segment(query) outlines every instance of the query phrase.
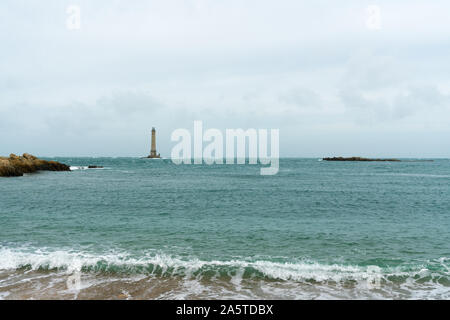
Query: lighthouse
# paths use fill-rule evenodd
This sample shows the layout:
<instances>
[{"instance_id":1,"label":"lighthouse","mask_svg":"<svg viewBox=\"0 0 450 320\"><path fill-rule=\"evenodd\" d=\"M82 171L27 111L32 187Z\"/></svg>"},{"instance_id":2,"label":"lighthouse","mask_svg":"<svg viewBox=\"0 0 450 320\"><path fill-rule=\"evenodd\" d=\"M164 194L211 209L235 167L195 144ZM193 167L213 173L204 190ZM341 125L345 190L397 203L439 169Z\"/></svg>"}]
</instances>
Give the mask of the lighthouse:
<instances>
[{"instance_id":1,"label":"lighthouse","mask_svg":"<svg viewBox=\"0 0 450 320\"><path fill-rule=\"evenodd\" d=\"M149 154L148 158L160 158L160 154L157 154L156 149L156 131L154 126L152 129L151 143L151 147L150 156Z\"/></svg>"}]
</instances>

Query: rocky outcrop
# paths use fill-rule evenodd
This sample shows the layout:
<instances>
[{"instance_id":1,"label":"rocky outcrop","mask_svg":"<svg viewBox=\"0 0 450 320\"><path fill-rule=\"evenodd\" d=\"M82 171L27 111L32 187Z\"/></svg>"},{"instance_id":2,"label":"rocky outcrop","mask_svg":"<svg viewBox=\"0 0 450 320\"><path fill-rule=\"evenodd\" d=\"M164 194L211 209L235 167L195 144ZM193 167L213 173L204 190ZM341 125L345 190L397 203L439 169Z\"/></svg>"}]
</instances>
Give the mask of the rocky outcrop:
<instances>
[{"instance_id":1,"label":"rocky outcrop","mask_svg":"<svg viewBox=\"0 0 450 320\"><path fill-rule=\"evenodd\" d=\"M394 159L376 159L357 157L346 157L348 158L340 157L329 157L327 158L323 158L324 161L389 161L398 162L402 160Z\"/></svg>"},{"instance_id":2,"label":"rocky outcrop","mask_svg":"<svg viewBox=\"0 0 450 320\"><path fill-rule=\"evenodd\" d=\"M14 154L10 154L9 158L5 157L0 157L0 177L8 177L21 176L25 173L31 173L42 170L49 171L70 171L70 167L64 164L54 161L48 161L39 159L32 155L26 153L22 156L18 156Z\"/></svg>"}]
</instances>

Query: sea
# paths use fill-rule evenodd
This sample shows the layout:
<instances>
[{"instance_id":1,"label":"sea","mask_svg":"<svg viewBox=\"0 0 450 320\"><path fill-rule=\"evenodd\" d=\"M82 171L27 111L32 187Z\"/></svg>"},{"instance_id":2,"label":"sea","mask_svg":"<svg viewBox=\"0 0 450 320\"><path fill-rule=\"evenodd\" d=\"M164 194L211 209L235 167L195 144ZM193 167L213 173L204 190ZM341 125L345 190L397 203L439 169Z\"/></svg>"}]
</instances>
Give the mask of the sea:
<instances>
[{"instance_id":1,"label":"sea","mask_svg":"<svg viewBox=\"0 0 450 320\"><path fill-rule=\"evenodd\" d=\"M71 166L72 172L41 172L13 178L0 178L0 299L450 299L450 160L418 161L411 159L400 162L329 162L318 159L281 158L279 174L269 176L260 175L260 165L243 164L239 165L176 165L169 159L113 158L53 158ZM89 165L104 166L96 169L88 169Z\"/></svg>"}]
</instances>

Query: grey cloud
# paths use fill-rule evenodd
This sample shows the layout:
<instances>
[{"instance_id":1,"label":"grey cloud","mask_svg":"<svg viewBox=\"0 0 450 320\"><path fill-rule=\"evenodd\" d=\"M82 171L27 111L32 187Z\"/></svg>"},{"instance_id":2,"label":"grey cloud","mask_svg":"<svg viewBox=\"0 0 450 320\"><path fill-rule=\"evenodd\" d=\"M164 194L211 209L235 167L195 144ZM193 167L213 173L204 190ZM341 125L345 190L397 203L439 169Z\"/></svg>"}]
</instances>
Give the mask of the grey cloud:
<instances>
[{"instance_id":1,"label":"grey cloud","mask_svg":"<svg viewBox=\"0 0 450 320\"><path fill-rule=\"evenodd\" d=\"M392 86L392 85L399 86L408 79L408 67L401 61L391 56L373 54L370 50L362 50L352 55L346 64L346 70L340 86L347 88L357 88L361 90L375 90Z\"/></svg>"},{"instance_id":2,"label":"grey cloud","mask_svg":"<svg viewBox=\"0 0 450 320\"><path fill-rule=\"evenodd\" d=\"M140 92L124 92L116 93L111 96L104 97L100 98L97 102L97 107L101 110L105 110L110 112L115 113L121 116L131 116L137 113L141 112L146 113L151 112L162 107L162 103L158 101L148 93Z\"/></svg>"},{"instance_id":3,"label":"grey cloud","mask_svg":"<svg viewBox=\"0 0 450 320\"><path fill-rule=\"evenodd\" d=\"M281 102L293 105L299 108L318 108L322 107L322 98L314 91L307 88L293 88L279 95L279 99Z\"/></svg>"},{"instance_id":4,"label":"grey cloud","mask_svg":"<svg viewBox=\"0 0 450 320\"><path fill-rule=\"evenodd\" d=\"M11 115L6 120L7 128L25 128L34 129L38 132L46 131L61 134L84 134L101 130L109 130L112 128L127 127L130 122L136 122L140 123L145 118L150 116L163 107L163 104L154 99L151 95L145 92L120 92L107 96L101 97L93 104L75 101L67 104L46 104L39 102L24 102L8 105L2 105L1 109L3 114Z\"/></svg>"},{"instance_id":5,"label":"grey cloud","mask_svg":"<svg viewBox=\"0 0 450 320\"><path fill-rule=\"evenodd\" d=\"M364 96L363 92L354 90L352 91L341 90L340 97L347 111L348 115L363 123L375 123L379 121L391 121L400 120L418 114L423 114L436 113L445 116L450 109L450 96L442 93L435 87L430 86L410 88L404 93L402 92L396 94L393 98L389 99L385 97L372 98L368 98Z\"/></svg>"},{"instance_id":6,"label":"grey cloud","mask_svg":"<svg viewBox=\"0 0 450 320\"><path fill-rule=\"evenodd\" d=\"M394 117L401 118L413 113L419 112L428 113L436 113L440 114L444 117L446 116L446 112L450 111L450 96L442 93L434 86L426 86L420 87L410 88L406 94L397 95L392 104L393 114Z\"/></svg>"},{"instance_id":7,"label":"grey cloud","mask_svg":"<svg viewBox=\"0 0 450 320\"><path fill-rule=\"evenodd\" d=\"M439 113L448 112L449 96L442 93L437 89L437 84L425 78L419 73L415 71L414 67L411 63L392 56L377 54L369 50L363 50L352 55L346 64L341 80L338 86L338 97L344 107L347 118L361 124L394 123L398 120L403 120L421 114L433 112L439 117Z\"/></svg>"}]
</instances>

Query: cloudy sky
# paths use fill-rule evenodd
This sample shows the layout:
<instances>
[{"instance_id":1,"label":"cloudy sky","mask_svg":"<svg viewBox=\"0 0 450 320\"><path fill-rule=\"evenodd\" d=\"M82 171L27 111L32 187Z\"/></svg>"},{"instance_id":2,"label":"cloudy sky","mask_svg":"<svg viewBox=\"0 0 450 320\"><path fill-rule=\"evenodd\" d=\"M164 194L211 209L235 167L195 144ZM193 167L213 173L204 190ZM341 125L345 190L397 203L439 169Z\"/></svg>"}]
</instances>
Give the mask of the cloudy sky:
<instances>
[{"instance_id":1,"label":"cloudy sky","mask_svg":"<svg viewBox=\"0 0 450 320\"><path fill-rule=\"evenodd\" d=\"M339 155L414 157L450 157L450 4L447 0L421 1L243 0L88 0L1 0L0 5L0 155L28 152L43 156L141 156L148 153L151 126L157 126L159 152L167 157L175 143L170 141L170 133L177 128L192 129L194 120L202 120L205 128L280 128L280 156L317 157ZM80 29L74 21L74 11L67 10L72 4L80 9ZM379 18L373 6L379 9Z\"/></svg>"}]
</instances>

